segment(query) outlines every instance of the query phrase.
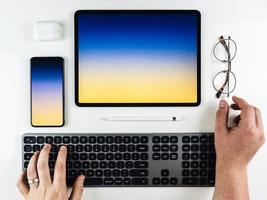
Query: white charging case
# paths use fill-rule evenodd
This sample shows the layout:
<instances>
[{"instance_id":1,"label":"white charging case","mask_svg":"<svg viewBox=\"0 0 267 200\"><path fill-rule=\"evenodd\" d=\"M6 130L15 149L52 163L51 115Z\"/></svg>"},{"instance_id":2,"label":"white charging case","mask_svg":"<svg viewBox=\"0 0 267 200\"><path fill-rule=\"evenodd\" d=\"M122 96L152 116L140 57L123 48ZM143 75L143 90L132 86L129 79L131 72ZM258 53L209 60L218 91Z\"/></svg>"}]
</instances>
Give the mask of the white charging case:
<instances>
[{"instance_id":1,"label":"white charging case","mask_svg":"<svg viewBox=\"0 0 267 200\"><path fill-rule=\"evenodd\" d=\"M46 21L37 21L39 22L35 22L34 27L33 33L34 35L34 39L38 41L53 41L58 40L61 38L62 34L61 26L58 22Z\"/></svg>"}]
</instances>

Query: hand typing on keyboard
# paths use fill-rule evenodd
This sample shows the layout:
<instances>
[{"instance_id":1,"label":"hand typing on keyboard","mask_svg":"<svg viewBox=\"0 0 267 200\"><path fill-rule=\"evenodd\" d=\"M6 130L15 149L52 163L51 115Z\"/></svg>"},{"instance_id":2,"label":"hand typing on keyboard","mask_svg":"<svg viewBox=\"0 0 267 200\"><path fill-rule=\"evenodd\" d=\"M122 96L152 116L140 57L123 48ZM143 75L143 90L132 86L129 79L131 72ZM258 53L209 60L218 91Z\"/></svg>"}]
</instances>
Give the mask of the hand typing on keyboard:
<instances>
[{"instance_id":1,"label":"hand typing on keyboard","mask_svg":"<svg viewBox=\"0 0 267 200\"><path fill-rule=\"evenodd\" d=\"M49 153L51 149L51 145L46 143L40 153L36 152L31 158L28 166L27 173L24 172L20 177L18 181L17 186L22 194L26 200L65 200L69 199L74 200L80 200L82 196L83 190L84 176L82 175L78 176L74 182L72 191L69 198L68 195L66 181L66 168L67 148L63 145L59 150L56 163L55 162L54 176L53 180L51 179L48 162L49 157ZM25 181L26 177L29 182L29 187Z\"/></svg>"},{"instance_id":2,"label":"hand typing on keyboard","mask_svg":"<svg viewBox=\"0 0 267 200\"><path fill-rule=\"evenodd\" d=\"M221 100L217 114L215 126L215 146L217 159L216 162L216 176L215 191L213 199L218 200L232 199L237 200L249 200L247 177L246 169L249 162L256 153L259 148L264 144L264 134L261 116L259 109L249 104L241 98L233 97L234 104L231 105L231 108L237 110L241 110L241 114L235 119L236 127L227 127L229 107L227 103L223 100Z\"/></svg>"}]
</instances>

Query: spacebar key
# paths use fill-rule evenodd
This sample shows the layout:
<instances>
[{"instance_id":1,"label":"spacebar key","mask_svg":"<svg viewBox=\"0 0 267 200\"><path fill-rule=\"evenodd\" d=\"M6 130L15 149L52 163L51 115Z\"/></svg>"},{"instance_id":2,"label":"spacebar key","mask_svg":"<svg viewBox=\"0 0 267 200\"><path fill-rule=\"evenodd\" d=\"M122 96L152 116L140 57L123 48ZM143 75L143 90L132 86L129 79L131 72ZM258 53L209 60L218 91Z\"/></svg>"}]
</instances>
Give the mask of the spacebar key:
<instances>
[{"instance_id":1,"label":"spacebar key","mask_svg":"<svg viewBox=\"0 0 267 200\"><path fill-rule=\"evenodd\" d=\"M101 178L86 178L84 182L84 185L89 185L87 186L92 185L103 185L103 179Z\"/></svg>"}]
</instances>

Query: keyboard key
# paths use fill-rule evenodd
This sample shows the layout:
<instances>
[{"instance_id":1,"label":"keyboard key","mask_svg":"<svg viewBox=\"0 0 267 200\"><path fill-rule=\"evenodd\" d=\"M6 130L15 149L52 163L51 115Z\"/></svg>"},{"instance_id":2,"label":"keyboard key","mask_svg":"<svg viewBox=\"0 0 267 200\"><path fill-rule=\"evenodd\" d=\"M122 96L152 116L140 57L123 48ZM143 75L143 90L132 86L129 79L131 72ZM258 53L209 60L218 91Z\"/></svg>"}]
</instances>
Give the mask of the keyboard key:
<instances>
[{"instance_id":1,"label":"keyboard key","mask_svg":"<svg viewBox=\"0 0 267 200\"><path fill-rule=\"evenodd\" d=\"M127 146L122 144L123 145L119 145L119 149L118 147L119 152L126 152L127 148Z\"/></svg>"},{"instance_id":2,"label":"keyboard key","mask_svg":"<svg viewBox=\"0 0 267 200\"><path fill-rule=\"evenodd\" d=\"M155 143L160 143L160 136L154 136L152 140L154 144Z\"/></svg>"},{"instance_id":3,"label":"keyboard key","mask_svg":"<svg viewBox=\"0 0 267 200\"><path fill-rule=\"evenodd\" d=\"M72 141L71 140L69 136L64 136L63 138L63 142L64 144L68 144Z\"/></svg>"},{"instance_id":4,"label":"keyboard key","mask_svg":"<svg viewBox=\"0 0 267 200\"><path fill-rule=\"evenodd\" d=\"M131 179L129 178L124 178L123 180L123 184L126 185L130 185L131 183Z\"/></svg>"},{"instance_id":5,"label":"keyboard key","mask_svg":"<svg viewBox=\"0 0 267 200\"><path fill-rule=\"evenodd\" d=\"M159 152L161 149L160 145L153 145L152 150L155 152Z\"/></svg>"},{"instance_id":6,"label":"keyboard key","mask_svg":"<svg viewBox=\"0 0 267 200\"><path fill-rule=\"evenodd\" d=\"M51 144L53 143L53 137L49 136L48 136L44 139L46 139L46 143Z\"/></svg>"},{"instance_id":7,"label":"keyboard key","mask_svg":"<svg viewBox=\"0 0 267 200\"><path fill-rule=\"evenodd\" d=\"M116 169L115 168L112 172L112 175L115 177L119 177L120 175L120 170Z\"/></svg>"},{"instance_id":8,"label":"keyboard key","mask_svg":"<svg viewBox=\"0 0 267 200\"><path fill-rule=\"evenodd\" d=\"M25 145L24 148L24 152L31 152L32 150L32 146L30 145Z\"/></svg>"},{"instance_id":9,"label":"keyboard key","mask_svg":"<svg viewBox=\"0 0 267 200\"><path fill-rule=\"evenodd\" d=\"M105 137L104 136L101 136L97 137L97 143L102 144L106 143L105 142Z\"/></svg>"},{"instance_id":10,"label":"keyboard key","mask_svg":"<svg viewBox=\"0 0 267 200\"><path fill-rule=\"evenodd\" d=\"M139 153L132 153L131 157L132 155L132 160L139 160L140 156Z\"/></svg>"},{"instance_id":11,"label":"keyboard key","mask_svg":"<svg viewBox=\"0 0 267 200\"><path fill-rule=\"evenodd\" d=\"M115 184L116 185L122 185L122 178L115 178L115 182L114 180Z\"/></svg>"},{"instance_id":12,"label":"keyboard key","mask_svg":"<svg viewBox=\"0 0 267 200\"><path fill-rule=\"evenodd\" d=\"M171 136L170 139L170 143L178 143L178 137L176 136Z\"/></svg>"},{"instance_id":13,"label":"keyboard key","mask_svg":"<svg viewBox=\"0 0 267 200\"><path fill-rule=\"evenodd\" d=\"M156 177L155 176L152 180L152 184L155 185L160 185L161 181L160 183L160 178Z\"/></svg>"},{"instance_id":14,"label":"keyboard key","mask_svg":"<svg viewBox=\"0 0 267 200\"><path fill-rule=\"evenodd\" d=\"M115 136L115 143L118 144L122 143L122 139L123 140L121 136Z\"/></svg>"},{"instance_id":15,"label":"keyboard key","mask_svg":"<svg viewBox=\"0 0 267 200\"><path fill-rule=\"evenodd\" d=\"M143 160L148 160L149 156L149 154L147 153L141 153L140 155L140 159Z\"/></svg>"},{"instance_id":16,"label":"keyboard key","mask_svg":"<svg viewBox=\"0 0 267 200\"><path fill-rule=\"evenodd\" d=\"M122 177L126 177L129 176L129 171L125 169L121 170L121 175Z\"/></svg>"},{"instance_id":17,"label":"keyboard key","mask_svg":"<svg viewBox=\"0 0 267 200\"><path fill-rule=\"evenodd\" d=\"M148 162L144 161L135 161L134 164L134 168L148 168Z\"/></svg>"},{"instance_id":18,"label":"keyboard key","mask_svg":"<svg viewBox=\"0 0 267 200\"><path fill-rule=\"evenodd\" d=\"M153 160L160 160L160 153L154 153L152 156Z\"/></svg>"},{"instance_id":19,"label":"keyboard key","mask_svg":"<svg viewBox=\"0 0 267 200\"><path fill-rule=\"evenodd\" d=\"M144 152L148 151L148 145L137 145L136 147L136 151L139 152Z\"/></svg>"},{"instance_id":20,"label":"keyboard key","mask_svg":"<svg viewBox=\"0 0 267 200\"><path fill-rule=\"evenodd\" d=\"M132 180L132 184L135 185L147 185L148 183L148 179L146 178L133 178Z\"/></svg>"},{"instance_id":21,"label":"keyboard key","mask_svg":"<svg viewBox=\"0 0 267 200\"><path fill-rule=\"evenodd\" d=\"M161 184L164 185L168 185L169 183L169 179L167 178L161 178Z\"/></svg>"},{"instance_id":22,"label":"keyboard key","mask_svg":"<svg viewBox=\"0 0 267 200\"><path fill-rule=\"evenodd\" d=\"M161 155L161 159L164 160L169 160L169 154L167 153L162 153Z\"/></svg>"},{"instance_id":23,"label":"keyboard key","mask_svg":"<svg viewBox=\"0 0 267 200\"><path fill-rule=\"evenodd\" d=\"M161 147L161 151L166 152L170 151L169 150L169 145L162 145Z\"/></svg>"},{"instance_id":24,"label":"keyboard key","mask_svg":"<svg viewBox=\"0 0 267 200\"><path fill-rule=\"evenodd\" d=\"M129 136L125 136L123 137L123 141L126 145L127 144L131 143L131 137Z\"/></svg>"},{"instance_id":25,"label":"keyboard key","mask_svg":"<svg viewBox=\"0 0 267 200\"><path fill-rule=\"evenodd\" d=\"M169 176L169 170L167 169L162 169L161 172L161 176L165 177Z\"/></svg>"},{"instance_id":26,"label":"keyboard key","mask_svg":"<svg viewBox=\"0 0 267 200\"><path fill-rule=\"evenodd\" d=\"M182 164L182 168L189 168L190 166L190 162L188 161L183 161Z\"/></svg>"},{"instance_id":27,"label":"keyboard key","mask_svg":"<svg viewBox=\"0 0 267 200\"><path fill-rule=\"evenodd\" d=\"M24 137L24 143L27 144L32 144L36 143L36 138L32 136L28 136Z\"/></svg>"},{"instance_id":28,"label":"keyboard key","mask_svg":"<svg viewBox=\"0 0 267 200\"><path fill-rule=\"evenodd\" d=\"M176 153L171 153L170 156L170 160L177 160L178 158L178 154Z\"/></svg>"},{"instance_id":29,"label":"keyboard key","mask_svg":"<svg viewBox=\"0 0 267 200\"><path fill-rule=\"evenodd\" d=\"M78 144L79 142L79 137L78 136L75 136L71 137L71 142L74 144Z\"/></svg>"},{"instance_id":30,"label":"keyboard key","mask_svg":"<svg viewBox=\"0 0 267 200\"><path fill-rule=\"evenodd\" d=\"M140 136L132 136L132 143L136 144L140 142L139 137Z\"/></svg>"},{"instance_id":31,"label":"keyboard key","mask_svg":"<svg viewBox=\"0 0 267 200\"><path fill-rule=\"evenodd\" d=\"M190 145L183 145L182 147L182 151L188 152L189 150L190 152Z\"/></svg>"},{"instance_id":32,"label":"keyboard key","mask_svg":"<svg viewBox=\"0 0 267 200\"><path fill-rule=\"evenodd\" d=\"M169 143L169 136L162 136L161 139L161 143Z\"/></svg>"},{"instance_id":33,"label":"keyboard key","mask_svg":"<svg viewBox=\"0 0 267 200\"><path fill-rule=\"evenodd\" d=\"M113 143L113 137L111 136L107 136L106 139L106 143L109 144Z\"/></svg>"},{"instance_id":34,"label":"keyboard key","mask_svg":"<svg viewBox=\"0 0 267 200\"><path fill-rule=\"evenodd\" d=\"M96 143L96 137L94 136L89 136L88 140L90 144L91 143L92 144Z\"/></svg>"},{"instance_id":35,"label":"keyboard key","mask_svg":"<svg viewBox=\"0 0 267 200\"><path fill-rule=\"evenodd\" d=\"M140 142L143 143L148 143L148 139L149 140L147 136L141 136L140 138Z\"/></svg>"},{"instance_id":36,"label":"keyboard key","mask_svg":"<svg viewBox=\"0 0 267 200\"><path fill-rule=\"evenodd\" d=\"M198 143L199 141L199 137L197 136L192 136L191 139L191 143Z\"/></svg>"},{"instance_id":37,"label":"keyboard key","mask_svg":"<svg viewBox=\"0 0 267 200\"><path fill-rule=\"evenodd\" d=\"M199 150L199 146L195 144L191 145L191 151L193 151L194 152Z\"/></svg>"},{"instance_id":38,"label":"keyboard key","mask_svg":"<svg viewBox=\"0 0 267 200\"><path fill-rule=\"evenodd\" d=\"M178 150L178 146L176 145L171 145L170 147L170 151L173 152L179 151Z\"/></svg>"},{"instance_id":39,"label":"keyboard key","mask_svg":"<svg viewBox=\"0 0 267 200\"><path fill-rule=\"evenodd\" d=\"M183 169L182 172L182 176L190 176L190 170L186 169Z\"/></svg>"},{"instance_id":40,"label":"keyboard key","mask_svg":"<svg viewBox=\"0 0 267 200\"><path fill-rule=\"evenodd\" d=\"M24 156L24 160L30 160L33 154L34 153L25 153Z\"/></svg>"},{"instance_id":41,"label":"keyboard key","mask_svg":"<svg viewBox=\"0 0 267 200\"><path fill-rule=\"evenodd\" d=\"M96 185L103 185L103 179L101 178L85 178L84 183L84 185L89 185L87 186Z\"/></svg>"},{"instance_id":42,"label":"keyboard key","mask_svg":"<svg viewBox=\"0 0 267 200\"><path fill-rule=\"evenodd\" d=\"M37 143L40 144L44 144L45 140L46 139L42 136L38 136L37 139Z\"/></svg>"},{"instance_id":43,"label":"keyboard key","mask_svg":"<svg viewBox=\"0 0 267 200\"><path fill-rule=\"evenodd\" d=\"M190 154L188 153L183 153L182 155L182 159L185 160L189 160L190 158Z\"/></svg>"},{"instance_id":44,"label":"keyboard key","mask_svg":"<svg viewBox=\"0 0 267 200\"><path fill-rule=\"evenodd\" d=\"M178 179L174 177L170 178L170 184L173 185L177 185L178 183Z\"/></svg>"},{"instance_id":45,"label":"keyboard key","mask_svg":"<svg viewBox=\"0 0 267 200\"><path fill-rule=\"evenodd\" d=\"M190 143L190 136L183 136L182 138L182 142L185 143Z\"/></svg>"},{"instance_id":46,"label":"keyboard key","mask_svg":"<svg viewBox=\"0 0 267 200\"><path fill-rule=\"evenodd\" d=\"M103 171L101 169L97 169L96 171L95 169L95 176L98 177L102 177L103 175Z\"/></svg>"},{"instance_id":47,"label":"keyboard key","mask_svg":"<svg viewBox=\"0 0 267 200\"><path fill-rule=\"evenodd\" d=\"M85 144L88 142L88 138L85 136L81 136L80 139L80 143Z\"/></svg>"},{"instance_id":48,"label":"keyboard key","mask_svg":"<svg viewBox=\"0 0 267 200\"><path fill-rule=\"evenodd\" d=\"M105 178L104 180L104 184L107 185L113 185L114 182L113 178Z\"/></svg>"},{"instance_id":49,"label":"keyboard key","mask_svg":"<svg viewBox=\"0 0 267 200\"><path fill-rule=\"evenodd\" d=\"M148 170L138 170L132 169L134 170L130 170L130 176L135 177L149 176L148 175Z\"/></svg>"},{"instance_id":50,"label":"keyboard key","mask_svg":"<svg viewBox=\"0 0 267 200\"><path fill-rule=\"evenodd\" d=\"M111 177L112 173L112 171L108 169L104 170L104 176L107 177Z\"/></svg>"},{"instance_id":51,"label":"keyboard key","mask_svg":"<svg viewBox=\"0 0 267 200\"><path fill-rule=\"evenodd\" d=\"M55 136L54 139L54 143L57 144L61 144L62 142L62 138L59 136Z\"/></svg>"},{"instance_id":52,"label":"keyboard key","mask_svg":"<svg viewBox=\"0 0 267 200\"><path fill-rule=\"evenodd\" d=\"M208 142L208 138L207 135L201 135L200 138L200 142L203 143L207 143Z\"/></svg>"}]
</instances>

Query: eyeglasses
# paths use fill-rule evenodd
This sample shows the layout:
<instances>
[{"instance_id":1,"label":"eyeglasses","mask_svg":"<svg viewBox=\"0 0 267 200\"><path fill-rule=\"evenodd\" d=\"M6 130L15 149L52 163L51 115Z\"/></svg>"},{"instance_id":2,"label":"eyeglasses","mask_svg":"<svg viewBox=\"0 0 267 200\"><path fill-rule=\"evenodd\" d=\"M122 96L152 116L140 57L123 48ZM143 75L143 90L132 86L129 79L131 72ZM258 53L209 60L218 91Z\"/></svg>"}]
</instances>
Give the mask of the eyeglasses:
<instances>
[{"instance_id":1,"label":"eyeglasses","mask_svg":"<svg viewBox=\"0 0 267 200\"><path fill-rule=\"evenodd\" d=\"M227 69L225 70L220 71L214 76L213 81L213 86L216 91L217 91L216 96L218 98L220 98L222 94L226 94L228 98L231 92L232 93L236 87L236 77L234 73L232 72L231 68L232 60L235 58L237 50L237 46L235 41L230 38L230 36L229 35L226 39L222 36L219 37L219 42L214 46L213 50L213 54L216 59L222 63L227 63Z\"/></svg>"}]
</instances>

